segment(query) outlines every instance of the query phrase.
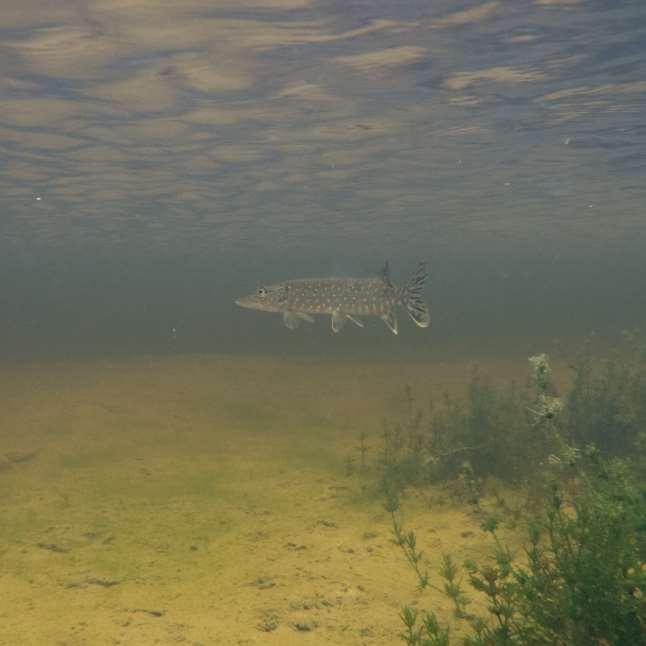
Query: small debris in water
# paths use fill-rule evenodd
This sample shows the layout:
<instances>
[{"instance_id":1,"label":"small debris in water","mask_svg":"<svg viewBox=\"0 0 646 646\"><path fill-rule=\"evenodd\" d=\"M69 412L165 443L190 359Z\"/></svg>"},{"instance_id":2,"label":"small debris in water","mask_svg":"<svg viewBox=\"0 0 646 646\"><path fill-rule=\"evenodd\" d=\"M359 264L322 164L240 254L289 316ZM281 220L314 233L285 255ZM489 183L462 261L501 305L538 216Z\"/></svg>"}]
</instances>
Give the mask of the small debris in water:
<instances>
[{"instance_id":1,"label":"small debris in water","mask_svg":"<svg viewBox=\"0 0 646 646\"><path fill-rule=\"evenodd\" d=\"M313 630L318 626L318 622L311 620L301 621L293 622L290 624L294 630L301 632L309 632Z\"/></svg>"},{"instance_id":2,"label":"small debris in water","mask_svg":"<svg viewBox=\"0 0 646 646\"><path fill-rule=\"evenodd\" d=\"M82 589L92 585L107 588L115 586L120 584L120 581L114 580L105 579L94 577L89 577L85 579L80 581L71 582L65 585L65 589Z\"/></svg>"},{"instance_id":3,"label":"small debris in water","mask_svg":"<svg viewBox=\"0 0 646 646\"><path fill-rule=\"evenodd\" d=\"M271 632L275 630L279 627L280 623L280 614L278 610L274 609L267 609L263 611L262 619L256 626L257 629L263 632Z\"/></svg>"},{"instance_id":4,"label":"small debris in water","mask_svg":"<svg viewBox=\"0 0 646 646\"><path fill-rule=\"evenodd\" d=\"M292 600L289 604L289 608L292 610L306 610L328 608L334 605L332 602L317 594L315 597L309 597L301 599Z\"/></svg>"},{"instance_id":5,"label":"small debris in water","mask_svg":"<svg viewBox=\"0 0 646 646\"><path fill-rule=\"evenodd\" d=\"M160 617L164 616L165 612L166 611L149 609L139 608L129 609L129 612L134 613L143 613L155 617Z\"/></svg>"},{"instance_id":6,"label":"small debris in water","mask_svg":"<svg viewBox=\"0 0 646 646\"><path fill-rule=\"evenodd\" d=\"M292 543L294 542L288 542L286 545L287 549L289 549L295 551L301 551L307 549L307 546L302 544Z\"/></svg>"},{"instance_id":7,"label":"small debris in water","mask_svg":"<svg viewBox=\"0 0 646 646\"><path fill-rule=\"evenodd\" d=\"M259 589L268 589L272 588L276 586L276 584L274 580L268 577L260 577L248 584Z\"/></svg>"},{"instance_id":8,"label":"small debris in water","mask_svg":"<svg viewBox=\"0 0 646 646\"><path fill-rule=\"evenodd\" d=\"M37 543L37 547L50 551L57 553L69 553L71 549L66 548L54 543Z\"/></svg>"},{"instance_id":9,"label":"small debris in water","mask_svg":"<svg viewBox=\"0 0 646 646\"><path fill-rule=\"evenodd\" d=\"M31 460L38 454L38 449L33 451L13 451L7 452L3 455L9 463L16 464L23 463Z\"/></svg>"}]
</instances>

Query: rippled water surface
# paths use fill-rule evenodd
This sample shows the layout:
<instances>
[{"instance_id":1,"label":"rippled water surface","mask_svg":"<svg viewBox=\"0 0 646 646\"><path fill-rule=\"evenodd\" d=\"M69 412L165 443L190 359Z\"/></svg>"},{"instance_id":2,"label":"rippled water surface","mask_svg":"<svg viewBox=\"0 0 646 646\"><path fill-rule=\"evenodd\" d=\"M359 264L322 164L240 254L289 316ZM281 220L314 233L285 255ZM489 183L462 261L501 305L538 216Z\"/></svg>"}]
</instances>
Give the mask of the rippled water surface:
<instances>
[{"instance_id":1,"label":"rippled water surface","mask_svg":"<svg viewBox=\"0 0 646 646\"><path fill-rule=\"evenodd\" d=\"M615 333L644 319L645 172L646 10L641 2L556 0L415 2L274 0L190 0L161 3L138 0L58 2L4 0L0 30L0 147L0 292L3 304L2 350L7 353L167 350L333 352L355 348L378 352L387 331L380 323L330 340L328 323L289 335L277 318L237 310L231 301L261 283L312 275L373 275L389 257L401 283L421 257L430 260L433 327L429 334L406 328L392 351L418 351L471 341L477 346L506 339L579 335L595 329Z\"/></svg>"}]
</instances>

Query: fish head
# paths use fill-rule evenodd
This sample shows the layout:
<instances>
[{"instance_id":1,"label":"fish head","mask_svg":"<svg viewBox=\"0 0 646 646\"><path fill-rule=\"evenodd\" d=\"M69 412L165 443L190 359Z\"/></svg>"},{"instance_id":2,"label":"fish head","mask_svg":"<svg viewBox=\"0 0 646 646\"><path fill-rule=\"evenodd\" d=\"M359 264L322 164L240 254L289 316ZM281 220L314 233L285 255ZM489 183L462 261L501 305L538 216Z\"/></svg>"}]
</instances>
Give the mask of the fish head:
<instances>
[{"instance_id":1,"label":"fish head","mask_svg":"<svg viewBox=\"0 0 646 646\"><path fill-rule=\"evenodd\" d=\"M279 312L284 310L284 303L286 296L286 289L284 285L272 285L268 286L259 286L256 291L248 295L242 297L235 300L236 305L244 308L269 312Z\"/></svg>"}]
</instances>

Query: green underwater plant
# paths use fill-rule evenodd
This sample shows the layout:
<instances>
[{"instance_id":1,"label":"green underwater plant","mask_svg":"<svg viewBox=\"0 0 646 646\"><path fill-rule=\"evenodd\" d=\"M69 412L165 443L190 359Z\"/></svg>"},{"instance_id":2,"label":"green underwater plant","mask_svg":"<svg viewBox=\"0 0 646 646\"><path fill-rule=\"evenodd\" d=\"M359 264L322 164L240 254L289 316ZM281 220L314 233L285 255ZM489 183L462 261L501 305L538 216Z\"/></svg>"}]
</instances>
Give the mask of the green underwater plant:
<instances>
[{"instance_id":1,"label":"green underwater plant","mask_svg":"<svg viewBox=\"0 0 646 646\"><path fill-rule=\"evenodd\" d=\"M491 476L513 485L540 481L550 456L562 453L566 444L578 448L592 443L606 455L631 456L640 434L646 433L646 340L638 332L625 332L621 343L604 362L593 358L591 340L587 341L571 365L571 388L561 396L555 388L549 358L545 353L529 357L529 377L524 385L496 386L475 367L463 399L445 395L438 405L433 400L425 410L417 406L410 385L405 390L406 410L401 419L384 421L380 458L378 463L379 487L383 492L391 487L401 492L408 486L418 486L435 481L470 481L472 485ZM466 495L473 499L480 497L474 490Z\"/></svg>"},{"instance_id":2,"label":"green underwater plant","mask_svg":"<svg viewBox=\"0 0 646 646\"><path fill-rule=\"evenodd\" d=\"M497 522L488 517L482 526L493 537L494 547L492 558L484 565L469 561L463 564L473 593L487 599L484 616L465 613L470 598L457 583L458 571L448 555L444 555L440 571L446 593L455 603L457 618L467 623L468 632L461 642L467 646L530 645L588 646L593 645L638 646L646 641L646 493L635 482L625 461L604 459L593 448L583 452L577 466L578 488L574 495L556 481L552 485L542 511L529 521L523 556L516 559L496 536ZM448 627L442 627L433 611L420 612L405 608L400 615L406 627L403 639L409 645L449 644ZM420 555L414 531L406 531L399 525L398 534L405 537L404 552L412 547ZM426 585L430 585L430 574L425 574Z\"/></svg>"},{"instance_id":3,"label":"green underwater plant","mask_svg":"<svg viewBox=\"0 0 646 646\"><path fill-rule=\"evenodd\" d=\"M573 382L572 388L567 397L566 414L566 425L569 441L577 445L592 443L605 453L617 455L625 455L631 453L639 434L646 432L646 339L639 331L625 331L622 335L622 343L611 352L609 358L601 362L594 362L592 351L592 338L588 339L583 348L572 364Z\"/></svg>"},{"instance_id":4,"label":"green underwater plant","mask_svg":"<svg viewBox=\"0 0 646 646\"><path fill-rule=\"evenodd\" d=\"M425 482L426 459L427 455L424 446L425 431L422 427L423 413L415 408L411 387L408 384L405 388L405 396L406 412L403 421L392 422L387 420L383 422L382 446L378 460L379 477L378 488L385 495L397 495L408 486Z\"/></svg>"},{"instance_id":5,"label":"green underwater plant","mask_svg":"<svg viewBox=\"0 0 646 646\"><path fill-rule=\"evenodd\" d=\"M466 646L571 646L646 646L646 413L646 352L618 353L604 364L593 366L587 347L575 362L573 388L564 398L558 396L552 382L548 356L540 354L530 358L531 374L525 393L500 399L478 380L472 381L466 407L446 406L452 417L445 417L443 429L452 428L453 440L471 437L496 421L517 419L523 422L506 448L517 450L515 458L525 465L531 456L540 467L533 480L537 503L526 520L526 538L522 552L515 557L497 535L500 516L483 515L481 528L493 538L492 556L483 564L468 559L459 569L450 555L444 554L439 572L443 587L435 586L414 531L405 529L396 516L400 506L395 493L391 492L387 508L393 516L393 536L416 575L421 588L430 587L443 590L453 602L456 620L463 624L465 635L458 641ZM405 629L401 639L410 646L447 646L452 642L448 626L443 626L433 611L405 607L400 614ZM481 464L471 456L462 471L475 481L483 473ZM472 600L485 600L484 611L469 614L467 607ZM639 350L640 337L634 335L627 338ZM460 578L465 575L470 591L466 593ZM497 464L498 474L514 475ZM612 428L618 428L619 438L612 438ZM528 440L524 445L515 443L521 436ZM501 505L496 514L509 512ZM590 439L601 440L599 448ZM507 467L514 463L509 455Z\"/></svg>"},{"instance_id":6,"label":"green underwater plant","mask_svg":"<svg viewBox=\"0 0 646 646\"><path fill-rule=\"evenodd\" d=\"M541 363L538 368L545 371L540 378L533 378L523 390L512 384L507 388L496 387L475 368L463 401L446 394L438 407L432 401L426 412L416 408L410 386L406 388L407 411L402 420L384 422L379 464L379 489L403 491L407 487L445 480L455 480L459 495L475 505L481 497L481 483L484 478L493 476L508 482L520 482L527 479L533 471L539 469L543 460L560 446L558 431L563 405L562 400L554 395L549 372Z\"/></svg>"}]
</instances>

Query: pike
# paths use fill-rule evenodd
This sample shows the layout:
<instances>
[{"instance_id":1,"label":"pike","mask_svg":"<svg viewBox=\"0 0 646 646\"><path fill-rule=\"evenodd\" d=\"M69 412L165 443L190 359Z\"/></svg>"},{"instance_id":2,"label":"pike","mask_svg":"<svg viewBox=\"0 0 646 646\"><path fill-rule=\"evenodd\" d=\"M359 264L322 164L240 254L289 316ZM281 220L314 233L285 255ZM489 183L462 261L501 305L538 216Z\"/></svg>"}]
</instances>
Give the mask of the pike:
<instances>
[{"instance_id":1,"label":"pike","mask_svg":"<svg viewBox=\"0 0 646 646\"><path fill-rule=\"evenodd\" d=\"M396 287L391 280L389 263L386 262L380 276L369 278L315 278L291 280L258 288L256 292L235 301L237 305L245 308L267 312L282 313L284 323L290 329L296 329L302 321L313 323L313 314L330 314L332 331L338 333L348 320L360 327L365 327L359 316L379 316L394 334L398 334L398 324L395 312L396 306L403 306L417 326L425 328L430 325L429 311L422 297L427 271L426 263L420 262L415 273L404 287Z\"/></svg>"}]
</instances>

